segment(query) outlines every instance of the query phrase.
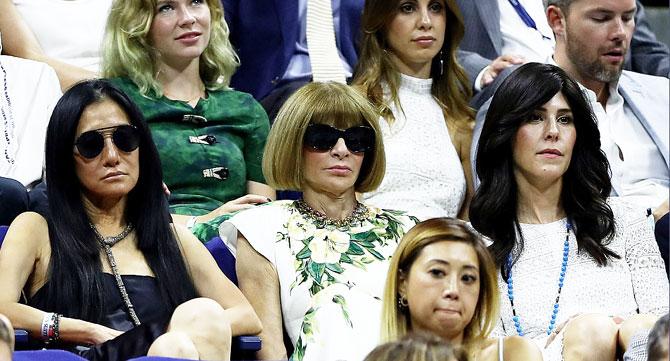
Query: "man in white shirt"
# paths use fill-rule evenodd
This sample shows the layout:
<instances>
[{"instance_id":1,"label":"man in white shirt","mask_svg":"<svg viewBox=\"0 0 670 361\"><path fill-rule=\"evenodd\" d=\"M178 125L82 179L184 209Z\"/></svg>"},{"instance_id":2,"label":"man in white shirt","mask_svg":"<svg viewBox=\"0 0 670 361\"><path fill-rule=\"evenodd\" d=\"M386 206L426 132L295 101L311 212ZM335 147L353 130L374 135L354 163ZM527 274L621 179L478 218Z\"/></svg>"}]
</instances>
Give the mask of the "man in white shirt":
<instances>
[{"instance_id":1,"label":"man in white shirt","mask_svg":"<svg viewBox=\"0 0 670 361\"><path fill-rule=\"evenodd\" d=\"M53 69L43 63L7 56L0 56L0 225L9 223L18 212L27 210L28 202L27 188L31 187L41 179L44 160L44 146L47 125L53 108L61 95L59 81Z\"/></svg>"},{"instance_id":2,"label":"man in white shirt","mask_svg":"<svg viewBox=\"0 0 670 361\"><path fill-rule=\"evenodd\" d=\"M554 62L582 85L598 119L602 148L609 160L612 171L613 196L620 196L644 209L648 209L649 216L653 215L655 221L668 223L668 195L670 183L669 141L670 95L668 78L646 75L622 70L635 26L634 16L636 11L636 0L548 0L546 12L548 23L554 34L556 43L553 58L548 58L546 62ZM473 141L472 156L473 166L479 137L489 103L485 103L478 112ZM668 244L666 240L657 238L662 255L668 265Z\"/></svg>"},{"instance_id":3,"label":"man in white shirt","mask_svg":"<svg viewBox=\"0 0 670 361\"><path fill-rule=\"evenodd\" d=\"M477 92L483 89L487 91L475 98L473 105L478 107L491 96L486 88L500 72L509 66L528 61L542 62L553 54L555 40L546 18L542 0L456 0L463 14L467 30L459 48L473 52L480 56L468 58L468 62L463 65L473 81L473 89ZM631 41L630 50L626 56L625 69L642 73L667 77L670 72L670 51L666 45L658 41L646 21L644 9L638 0L635 17L636 27Z\"/></svg>"}]
</instances>

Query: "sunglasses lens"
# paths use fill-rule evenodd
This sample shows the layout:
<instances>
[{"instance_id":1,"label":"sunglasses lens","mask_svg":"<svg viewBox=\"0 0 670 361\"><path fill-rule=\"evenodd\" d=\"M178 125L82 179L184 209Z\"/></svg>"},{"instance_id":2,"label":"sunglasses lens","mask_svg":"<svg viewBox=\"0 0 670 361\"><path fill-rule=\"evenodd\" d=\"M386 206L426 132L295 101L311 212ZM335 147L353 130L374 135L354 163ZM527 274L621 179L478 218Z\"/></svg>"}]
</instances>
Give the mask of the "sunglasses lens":
<instances>
[{"instance_id":1,"label":"sunglasses lens","mask_svg":"<svg viewBox=\"0 0 670 361\"><path fill-rule=\"evenodd\" d=\"M304 138L304 144L316 150L320 150L324 151L329 150L336 144L340 136L339 131L329 126L321 124L312 124L307 127Z\"/></svg>"},{"instance_id":2,"label":"sunglasses lens","mask_svg":"<svg viewBox=\"0 0 670 361\"><path fill-rule=\"evenodd\" d=\"M374 142L374 133L372 129L368 127L358 126L360 127L353 127L346 130L345 135L345 141L348 148L351 152L365 152L371 150L373 146Z\"/></svg>"},{"instance_id":3,"label":"sunglasses lens","mask_svg":"<svg viewBox=\"0 0 670 361\"><path fill-rule=\"evenodd\" d=\"M113 142L119 150L125 152L129 152L133 151L138 148L140 141L139 133L134 127L126 125L128 126L120 126L113 132L112 137Z\"/></svg>"},{"instance_id":4,"label":"sunglasses lens","mask_svg":"<svg viewBox=\"0 0 670 361\"><path fill-rule=\"evenodd\" d=\"M100 154L104 146L104 140L103 136L96 131L89 131L80 135L76 142L76 146L79 154L86 158L93 158Z\"/></svg>"}]
</instances>

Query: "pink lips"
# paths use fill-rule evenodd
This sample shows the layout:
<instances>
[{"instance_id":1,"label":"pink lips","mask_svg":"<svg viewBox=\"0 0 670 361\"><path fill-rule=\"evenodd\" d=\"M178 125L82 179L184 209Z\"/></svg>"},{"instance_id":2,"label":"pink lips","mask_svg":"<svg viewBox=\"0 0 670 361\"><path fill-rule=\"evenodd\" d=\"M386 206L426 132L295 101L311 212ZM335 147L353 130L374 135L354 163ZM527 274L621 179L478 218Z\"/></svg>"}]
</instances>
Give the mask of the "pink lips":
<instances>
[{"instance_id":1,"label":"pink lips","mask_svg":"<svg viewBox=\"0 0 670 361\"><path fill-rule=\"evenodd\" d=\"M201 33L197 32L187 32L177 37L176 40L191 40L195 39L201 35Z\"/></svg>"},{"instance_id":2,"label":"pink lips","mask_svg":"<svg viewBox=\"0 0 670 361\"><path fill-rule=\"evenodd\" d=\"M559 150L551 148L552 149L545 149L537 153L537 154L550 158L556 158L564 155Z\"/></svg>"},{"instance_id":3,"label":"pink lips","mask_svg":"<svg viewBox=\"0 0 670 361\"><path fill-rule=\"evenodd\" d=\"M328 168L327 167L327 171L337 175L348 175L351 171L352 170L348 167L344 166L333 166Z\"/></svg>"},{"instance_id":4,"label":"pink lips","mask_svg":"<svg viewBox=\"0 0 670 361\"><path fill-rule=\"evenodd\" d=\"M430 36L423 36L415 38L412 40L418 44L418 45L422 46L427 47L431 45L435 42L436 39L434 37Z\"/></svg>"},{"instance_id":5,"label":"pink lips","mask_svg":"<svg viewBox=\"0 0 670 361\"><path fill-rule=\"evenodd\" d=\"M603 54L604 57L613 62L618 62L623 61L625 52L622 48L614 48Z\"/></svg>"}]
</instances>

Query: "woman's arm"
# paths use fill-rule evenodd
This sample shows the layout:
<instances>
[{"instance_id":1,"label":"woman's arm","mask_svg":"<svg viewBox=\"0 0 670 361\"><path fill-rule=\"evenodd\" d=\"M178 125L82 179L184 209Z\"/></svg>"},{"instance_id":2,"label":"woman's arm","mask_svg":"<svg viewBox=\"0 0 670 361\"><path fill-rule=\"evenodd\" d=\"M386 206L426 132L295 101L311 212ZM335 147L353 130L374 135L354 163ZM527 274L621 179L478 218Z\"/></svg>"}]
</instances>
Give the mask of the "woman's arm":
<instances>
[{"instance_id":1,"label":"woman's arm","mask_svg":"<svg viewBox=\"0 0 670 361\"><path fill-rule=\"evenodd\" d=\"M276 360L287 359L287 354L283 340L283 326L279 282L277 273L272 264L252 247L244 236L239 234L237 244L237 258L236 267L240 288L245 295L250 301L261 320L263 325L263 332L259 335L263 341L263 347L257 354L258 358L264 360Z\"/></svg>"},{"instance_id":2,"label":"woman's arm","mask_svg":"<svg viewBox=\"0 0 670 361\"><path fill-rule=\"evenodd\" d=\"M11 0L0 0L0 32L2 32L2 41L3 53L14 56L46 63L53 68L56 72L60 81L61 89L64 91L74 84L82 80L87 79L95 78L99 75L84 69L55 59L46 55L35 36L14 5Z\"/></svg>"},{"instance_id":3,"label":"woman's arm","mask_svg":"<svg viewBox=\"0 0 670 361\"><path fill-rule=\"evenodd\" d=\"M10 227L0 250L0 306L0 313L7 315L15 328L25 329L34 336L41 337L41 325L45 312L29 306L18 303L22 289L29 290L33 284L40 287L46 282L50 253L47 222L37 213L27 212L18 216ZM59 329L61 339L70 342L85 344L97 344L118 336L121 332L96 324L80 320L68 318L61 318ZM32 284L27 285L29 278Z\"/></svg>"},{"instance_id":4,"label":"woman's arm","mask_svg":"<svg viewBox=\"0 0 670 361\"><path fill-rule=\"evenodd\" d=\"M200 216L196 216L194 222L190 219L194 216L180 215L173 214L172 216L174 223L182 225L186 225L190 222L197 223L207 222L222 215L253 207L253 206L275 200L276 196L275 190L265 184L252 181L247 181L247 192L248 194L225 203L225 204L214 210L206 214Z\"/></svg>"},{"instance_id":5,"label":"woman's arm","mask_svg":"<svg viewBox=\"0 0 670 361\"><path fill-rule=\"evenodd\" d=\"M187 229L181 226L175 226L186 263L199 295L217 301L225 310L231 325L232 335L258 334L262 328L261 324L252 307L242 293L221 271L215 261L202 243Z\"/></svg>"}]
</instances>

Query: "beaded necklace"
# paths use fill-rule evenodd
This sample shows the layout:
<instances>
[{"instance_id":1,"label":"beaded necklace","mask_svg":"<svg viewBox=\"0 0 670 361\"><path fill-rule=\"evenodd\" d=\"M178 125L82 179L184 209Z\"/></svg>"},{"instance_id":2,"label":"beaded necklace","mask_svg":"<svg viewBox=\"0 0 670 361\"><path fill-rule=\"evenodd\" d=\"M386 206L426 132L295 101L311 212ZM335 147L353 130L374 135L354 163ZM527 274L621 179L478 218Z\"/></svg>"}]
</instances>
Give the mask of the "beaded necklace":
<instances>
[{"instance_id":1,"label":"beaded necklace","mask_svg":"<svg viewBox=\"0 0 670 361\"><path fill-rule=\"evenodd\" d=\"M128 312L135 326L142 325L135 311L120 274L119 274L116 262L110 247L123 239L132 231L133 227L132 223L128 223L122 232L118 236L103 237L92 223L88 223L94 232L97 239L104 249L114 277L123 300L128 310Z\"/></svg>"},{"instance_id":2,"label":"beaded necklace","mask_svg":"<svg viewBox=\"0 0 670 361\"><path fill-rule=\"evenodd\" d=\"M333 226L337 228L345 228L352 227L365 221L368 217L368 208L363 204L358 201L352 213L344 219L333 219L328 217L324 214L314 209L302 199L294 201L294 206L305 218L310 219L318 228L329 226Z\"/></svg>"},{"instance_id":3,"label":"beaded necklace","mask_svg":"<svg viewBox=\"0 0 670 361\"><path fill-rule=\"evenodd\" d=\"M559 302L562 289L567 268L569 249L569 235L572 228L571 222L568 219L566 226L566 235L564 243L561 270L558 283L558 292L554 303L550 320L546 333L549 335L555 329L556 319L559 309ZM508 290L508 296L512 309L513 317L512 317L518 336L524 336L524 332L521 326L520 318L515 309L514 302L512 268L512 256L510 252L507 258L507 266L509 273L507 282Z\"/></svg>"},{"instance_id":4,"label":"beaded necklace","mask_svg":"<svg viewBox=\"0 0 670 361\"><path fill-rule=\"evenodd\" d=\"M8 91L7 72L1 62L0 64L0 69L3 74L3 82L4 100L7 106L5 111L5 107L0 104L0 113L3 119L3 127L4 139L6 143L6 146L4 150L4 156L6 161L12 166L15 162L11 150L11 141L13 137L14 125L14 121L12 109L11 102Z\"/></svg>"}]
</instances>

